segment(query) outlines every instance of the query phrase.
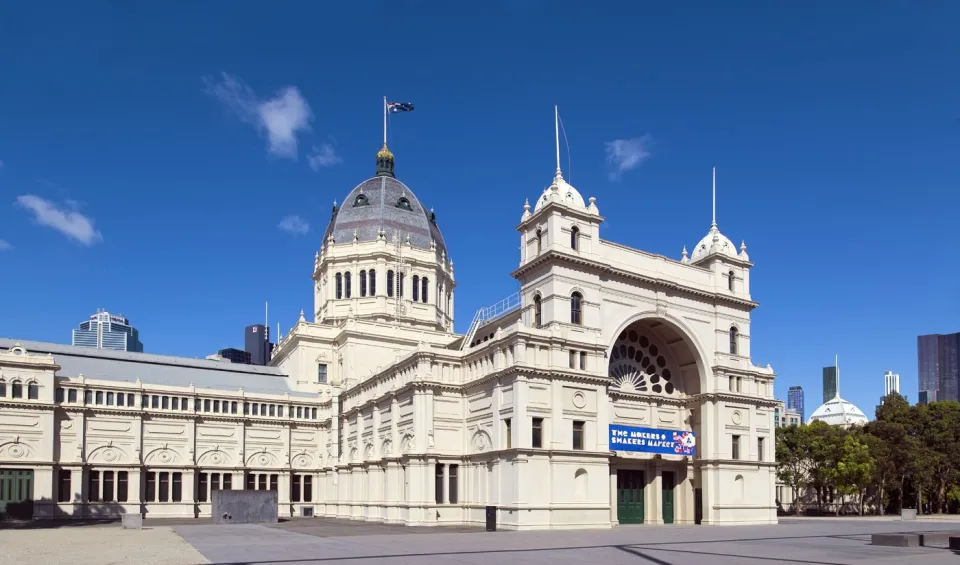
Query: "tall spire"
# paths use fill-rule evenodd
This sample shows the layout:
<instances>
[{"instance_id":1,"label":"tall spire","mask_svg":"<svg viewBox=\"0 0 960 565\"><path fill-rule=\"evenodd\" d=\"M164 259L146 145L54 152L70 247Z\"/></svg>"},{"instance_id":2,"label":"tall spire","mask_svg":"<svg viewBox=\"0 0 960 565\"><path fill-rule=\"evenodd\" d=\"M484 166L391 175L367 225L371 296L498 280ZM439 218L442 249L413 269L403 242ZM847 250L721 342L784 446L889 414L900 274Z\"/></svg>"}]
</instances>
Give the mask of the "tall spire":
<instances>
[{"instance_id":1,"label":"tall spire","mask_svg":"<svg viewBox=\"0 0 960 565\"><path fill-rule=\"evenodd\" d=\"M716 167L713 167L712 197L712 221L711 228L717 228L716 215Z\"/></svg>"},{"instance_id":2,"label":"tall spire","mask_svg":"<svg viewBox=\"0 0 960 565\"><path fill-rule=\"evenodd\" d=\"M835 354L835 361L836 383L836 397L840 398L840 391L839 386L840 376L839 367L838 354Z\"/></svg>"},{"instance_id":3,"label":"tall spire","mask_svg":"<svg viewBox=\"0 0 960 565\"><path fill-rule=\"evenodd\" d=\"M562 178L560 162L559 134L559 128L558 107L559 106L555 105L555 140L556 162L557 167L555 175Z\"/></svg>"}]
</instances>

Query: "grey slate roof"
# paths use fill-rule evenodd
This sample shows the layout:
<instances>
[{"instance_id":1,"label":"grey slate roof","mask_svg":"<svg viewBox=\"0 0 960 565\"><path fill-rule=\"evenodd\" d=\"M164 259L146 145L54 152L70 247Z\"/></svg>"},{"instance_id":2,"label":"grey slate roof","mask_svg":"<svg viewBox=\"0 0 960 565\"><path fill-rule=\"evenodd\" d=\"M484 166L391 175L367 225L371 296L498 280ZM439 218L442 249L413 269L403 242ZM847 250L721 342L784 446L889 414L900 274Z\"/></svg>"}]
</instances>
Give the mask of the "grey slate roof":
<instances>
[{"instance_id":1,"label":"grey slate roof","mask_svg":"<svg viewBox=\"0 0 960 565\"><path fill-rule=\"evenodd\" d=\"M405 242L409 233L412 246L423 249L430 249L431 240L436 241L437 249L446 252L444 241L437 224L431 220L431 213L405 184L391 176L383 175L366 180L353 189L340 205L336 215L333 215L324 235L324 244L332 234L337 244L352 242L355 231L360 242L376 241L380 229L384 230L388 241L392 241L398 231L401 241ZM410 210L396 206L402 196L409 201ZM357 205L360 194L366 197L367 205Z\"/></svg>"},{"instance_id":2,"label":"grey slate roof","mask_svg":"<svg viewBox=\"0 0 960 565\"><path fill-rule=\"evenodd\" d=\"M289 394L296 397L315 398L316 394L291 391L285 374L277 367L238 364L209 360L142 353L125 352L34 341L0 338L0 351L5 352L18 343L31 354L52 354L55 361L61 368L57 376L75 377L81 374L86 378L134 383L139 378L143 384L185 386L233 391L242 389L246 392L272 394Z\"/></svg>"}]
</instances>

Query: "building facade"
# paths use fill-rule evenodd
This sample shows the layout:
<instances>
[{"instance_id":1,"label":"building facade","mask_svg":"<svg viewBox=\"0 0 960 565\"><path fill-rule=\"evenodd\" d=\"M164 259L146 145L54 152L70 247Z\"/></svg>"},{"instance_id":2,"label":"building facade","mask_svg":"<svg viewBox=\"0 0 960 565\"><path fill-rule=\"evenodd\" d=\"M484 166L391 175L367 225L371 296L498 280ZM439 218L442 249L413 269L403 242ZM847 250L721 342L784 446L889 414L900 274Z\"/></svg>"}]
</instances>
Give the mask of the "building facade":
<instances>
[{"instance_id":1,"label":"building facade","mask_svg":"<svg viewBox=\"0 0 960 565\"><path fill-rule=\"evenodd\" d=\"M90 347L122 351L143 352L143 345L140 341L138 330L131 325L128 319L120 315L113 315L103 310L99 311L80 324L78 329L72 330L72 344L76 346Z\"/></svg>"},{"instance_id":2,"label":"building facade","mask_svg":"<svg viewBox=\"0 0 960 565\"><path fill-rule=\"evenodd\" d=\"M794 425L799 425L803 423L803 416L782 400L775 400L774 415L774 419L775 427L786 427Z\"/></svg>"},{"instance_id":3,"label":"building facade","mask_svg":"<svg viewBox=\"0 0 960 565\"><path fill-rule=\"evenodd\" d=\"M951 334L937 334L918 336L918 382L920 403L927 403L942 400L960 401L960 332Z\"/></svg>"},{"instance_id":4,"label":"building facade","mask_svg":"<svg viewBox=\"0 0 960 565\"><path fill-rule=\"evenodd\" d=\"M822 368L822 391L823 403L825 403L837 396L839 388L838 375L838 366L830 366Z\"/></svg>"},{"instance_id":5,"label":"building facade","mask_svg":"<svg viewBox=\"0 0 960 565\"><path fill-rule=\"evenodd\" d=\"M801 386L792 386L788 388L787 408L793 411L799 415L801 421L805 418L804 401L804 392Z\"/></svg>"},{"instance_id":6,"label":"building facade","mask_svg":"<svg viewBox=\"0 0 960 565\"><path fill-rule=\"evenodd\" d=\"M95 516L137 511L152 516L204 516L214 488L278 490L281 515L317 515L413 525L483 524L486 506L496 506L498 526L506 529L605 528L627 523L775 524L774 371L751 361L751 267L744 243L737 249L714 223L692 251L675 260L603 240L597 200L585 201L559 171L533 207L525 203L518 228L521 245L517 294L477 313L466 335L454 334L455 270L434 215L394 176L394 156L385 146L377 155L377 175L357 185L335 209L314 261L312 322L304 315L276 347L270 367L101 352L96 360L45 344L7 342L0 365L0 467L32 473L34 516Z\"/></svg>"}]
</instances>

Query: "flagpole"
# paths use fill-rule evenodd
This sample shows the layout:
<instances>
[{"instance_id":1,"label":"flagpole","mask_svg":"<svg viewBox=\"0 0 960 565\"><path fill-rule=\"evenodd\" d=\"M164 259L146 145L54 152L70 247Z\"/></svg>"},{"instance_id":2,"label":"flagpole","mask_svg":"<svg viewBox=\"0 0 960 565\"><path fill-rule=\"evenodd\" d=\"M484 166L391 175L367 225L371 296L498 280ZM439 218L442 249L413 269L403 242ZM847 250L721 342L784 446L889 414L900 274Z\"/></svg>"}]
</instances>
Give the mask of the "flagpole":
<instances>
[{"instance_id":1,"label":"flagpole","mask_svg":"<svg viewBox=\"0 0 960 565\"><path fill-rule=\"evenodd\" d=\"M558 107L559 106L555 105L555 143L556 155L557 173L560 173L560 160L559 137L559 128Z\"/></svg>"},{"instance_id":2,"label":"flagpole","mask_svg":"<svg viewBox=\"0 0 960 565\"><path fill-rule=\"evenodd\" d=\"M716 167L713 167L713 171L712 194L712 226L716 227Z\"/></svg>"},{"instance_id":3,"label":"flagpole","mask_svg":"<svg viewBox=\"0 0 960 565\"><path fill-rule=\"evenodd\" d=\"M387 98L385 95L383 98L383 143L385 147L387 143Z\"/></svg>"}]
</instances>

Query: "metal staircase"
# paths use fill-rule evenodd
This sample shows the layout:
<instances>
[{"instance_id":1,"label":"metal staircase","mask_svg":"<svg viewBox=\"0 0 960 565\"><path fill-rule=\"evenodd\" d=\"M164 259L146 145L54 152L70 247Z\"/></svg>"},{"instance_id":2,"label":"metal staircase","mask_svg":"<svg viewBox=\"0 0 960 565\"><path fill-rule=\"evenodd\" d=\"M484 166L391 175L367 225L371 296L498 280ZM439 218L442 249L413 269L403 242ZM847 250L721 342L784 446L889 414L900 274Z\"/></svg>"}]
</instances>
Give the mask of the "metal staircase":
<instances>
[{"instance_id":1,"label":"metal staircase","mask_svg":"<svg viewBox=\"0 0 960 565\"><path fill-rule=\"evenodd\" d=\"M491 306L479 309L476 313L473 319L466 335L461 343L461 350L466 350L474 338L479 327L486 322L494 319L520 308L521 304L520 292L517 292Z\"/></svg>"}]
</instances>

